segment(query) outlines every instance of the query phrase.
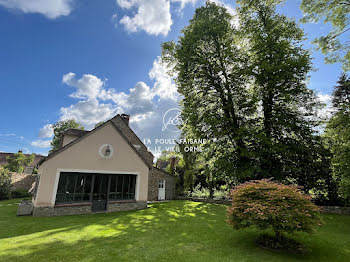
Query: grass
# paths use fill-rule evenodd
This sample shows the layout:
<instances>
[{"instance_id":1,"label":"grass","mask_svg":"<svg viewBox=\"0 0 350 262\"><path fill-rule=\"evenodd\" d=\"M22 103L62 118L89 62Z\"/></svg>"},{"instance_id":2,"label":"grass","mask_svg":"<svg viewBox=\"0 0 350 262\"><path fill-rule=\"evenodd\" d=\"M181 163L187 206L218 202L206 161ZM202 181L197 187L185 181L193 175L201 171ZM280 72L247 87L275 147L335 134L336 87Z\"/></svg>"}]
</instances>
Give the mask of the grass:
<instances>
[{"instance_id":1,"label":"grass","mask_svg":"<svg viewBox=\"0 0 350 262\"><path fill-rule=\"evenodd\" d=\"M0 201L0 261L48 261L158 261L264 261L325 261L329 262L344 261L350 261L350 216L324 214L325 225L316 233L312 235L299 233L294 237L313 251L305 255L296 255L279 252L274 252L256 247L255 242L258 232L254 229L236 231L225 224L225 206L187 201L176 201L152 204L150 208L144 210L114 213L59 217L16 217L16 213L18 200Z\"/></svg>"}]
</instances>

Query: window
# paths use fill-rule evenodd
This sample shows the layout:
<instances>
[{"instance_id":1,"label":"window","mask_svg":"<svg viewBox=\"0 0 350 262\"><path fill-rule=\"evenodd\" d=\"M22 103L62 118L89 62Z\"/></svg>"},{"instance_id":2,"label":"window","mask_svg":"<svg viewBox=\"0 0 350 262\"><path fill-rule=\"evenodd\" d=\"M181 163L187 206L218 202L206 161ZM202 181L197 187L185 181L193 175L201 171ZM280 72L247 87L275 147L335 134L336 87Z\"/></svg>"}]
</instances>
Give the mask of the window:
<instances>
[{"instance_id":1,"label":"window","mask_svg":"<svg viewBox=\"0 0 350 262\"><path fill-rule=\"evenodd\" d=\"M66 203L83 202L90 201L90 197L92 181L92 174L68 173L61 173L58 186L56 197L56 203Z\"/></svg>"},{"instance_id":2,"label":"window","mask_svg":"<svg viewBox=\"0 0 350 262\"><path fill-rule=\"evenodd\" d=\"M135 194L136 176L134 175L112 175L111 178L111 184L110 188L109 199L114 200L131 200L135 199Z\"/></svg>"},{"instance_id":3,"label":"window","mask_svg":"<svg viewBox=\"0 0 350 262\"><path fill-rule=\"evenodd\" d=\"M56 204L65 203L70 203L89 202L92 200L105 200L109 197L110 200L135 200L136 175L126 175L92 174L84 173L62 172L59 180L56 197Z\"/></svg>"}]
</instances>

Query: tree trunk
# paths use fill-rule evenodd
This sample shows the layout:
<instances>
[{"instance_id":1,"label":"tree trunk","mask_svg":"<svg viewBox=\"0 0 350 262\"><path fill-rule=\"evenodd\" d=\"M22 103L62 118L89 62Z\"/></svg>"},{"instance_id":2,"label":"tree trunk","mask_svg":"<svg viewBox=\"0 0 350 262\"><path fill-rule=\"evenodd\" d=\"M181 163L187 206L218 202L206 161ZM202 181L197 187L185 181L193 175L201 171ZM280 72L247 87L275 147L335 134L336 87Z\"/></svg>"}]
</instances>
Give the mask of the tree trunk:
<instances>
[{"instance_id":1,"label":"tree trunk","mask_svg":"<svg viewBox=\"0 0 350 262\"><path fill-rule=\"evenodd\" d=\"M277 240L279 243L283 242L283 234L279 231L275 231L275 235Z\"/></svg>"}]
</instances>

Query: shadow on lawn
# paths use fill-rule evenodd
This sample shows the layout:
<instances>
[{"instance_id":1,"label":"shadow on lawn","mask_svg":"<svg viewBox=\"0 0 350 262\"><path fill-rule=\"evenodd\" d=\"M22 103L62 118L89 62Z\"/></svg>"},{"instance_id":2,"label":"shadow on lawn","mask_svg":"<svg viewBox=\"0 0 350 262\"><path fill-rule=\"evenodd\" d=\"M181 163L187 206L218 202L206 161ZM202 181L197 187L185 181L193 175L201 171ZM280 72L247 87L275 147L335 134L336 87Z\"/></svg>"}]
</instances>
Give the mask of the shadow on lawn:
<instances>
[{"instance_id":1,"label":"shadow on lawn","mask_svg":"<svg viewBox=\"0 0 350 262\"><path fill-rule=\"evenodd\" d=\"M264 261L275 260L284 261L306 260L319 261L326 257L328 252L339 252L336 245L329 246L325 249L317 249L317 253L310 254L306 257L291 256L286 254L275 254L255 247L254 241L257 234L255 230L235 231L225 224L225 216L226 210L225 206L185 201L174 201L170 202L153 204L150 208L144 210L114 213L58 217L15 217L15 211L0 213L0 228L8 230L0 232L0 261L115 261L119 260L138 261L142 260L149 261L212 261L231 261L235 257L237 261ZM223 258L217 257L219 253Z\"/></svg>"},{"instance_id":2,"label":"shadow on lawn","mask_svg":"<svg viewBox=\"0 0 350 262\"><path fill-rule=\"evenodd\" d=\"M216 213L211 206L200 203L196 203L180 201L175 201L172 203L158 203L145 210L113 213L58 217L15 217L15 207L8 208L7 212L0 212L0 227L8 230L0 230L0 261L14 261L19 259L24 261L28 261L34 257L45 260L45 256L54 257L56 253L62 257L62 254L69 257L69 253L76 254L84 249L88 254L93 246L94 253L91 255L97 259L95 255L99 253L99 250L106 250L106 244L109 253L114 251L111 248L119 242L119 247L123 246L123 240L125 247L133 247L132 240L139 240L144 238L146 241L150 241L154 238L158 241L160 237L166 239L167 235L163 233L171 230L186 240L185 230L186 226L182 227L182 224L193 224L188 221L196 218L201 225L205 223L207 227L212 227L209 223L217 223L217 218ZM139 242L138 247L142 246Z\"/></svg>"}]
</instances>

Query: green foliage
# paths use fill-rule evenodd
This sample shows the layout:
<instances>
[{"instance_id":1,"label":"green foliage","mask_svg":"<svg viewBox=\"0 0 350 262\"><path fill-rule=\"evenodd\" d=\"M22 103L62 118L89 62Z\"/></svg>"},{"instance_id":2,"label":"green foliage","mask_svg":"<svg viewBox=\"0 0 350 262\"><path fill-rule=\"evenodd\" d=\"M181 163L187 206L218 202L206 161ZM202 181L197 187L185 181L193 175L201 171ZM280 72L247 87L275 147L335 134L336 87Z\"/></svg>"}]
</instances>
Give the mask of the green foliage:
<instances>
[{"instance_id":1,"label":"green foliage","mask_svg":"<svg viewBox=\"0 0 350 262\"><path fill-rule=\"evenodd\" d=\"M191 191L193 189L194 181L194 170L185 170L184 173L184 190L187 191Z\"/></svg>"},{"instance_id":2,"label":"green foliage","mask_svg":"<svg viewBox=\"0 0 350 262\"><path fill-rule=\"evenodd\" d=\"M240 0L238 10L240 22L240 35L248 42L244 48L248 55L249 65L247 73L252 81L252 89L261 106L261 112L257 111L256 126L252 133L252 138L255 148L255 156L259 161L259 169L256 178L264 178L273 177L278 180L283 180L287 178L296 178L301 185L306 186L304 177L309 177L314 181L319 174L310 169L320 157L316 148L321 145L319 139L315 134L314 127L319 124L316 117L317 102L315 94L306 85L308 78L308 74L312 68L311 63L310 52L302 48L302 43L305 39L303 31L294 20L276 12L276 6L283 1L263 0Z\"/></svg>"},{"instance_id":3,"label":"green foliage","mask_svg":"<svg viewBox=\"0 0 350 262\"><path fill-rule=\"evenodd\" d=\"M208 140L203 146L203 168L212 196L218 176L236 178L242 182L250 178L263 178L272 177L281 180L293 178L308 190L315 184L320 175L321 166L316 164L322 156L322 141L315 133L315 127L320 123L316 117L316 110L319 105L315 95L306 85L311 66L310 52L302 48L302 43L305 39L304 34L295 21L276 12L275 7L283 1L273 0L239 0L237 9L240 25L237 29L232 22L233 18L224 7L208 1L205 6L198 8L188 26L184 28L178 42L167 42L163 44L162 61L171 65L179 93L183 95L181 103L184 123L181 127L184 135Z\"/></svg>"},{"instance_id":4,"label":"green foliage","mask_svg":"<svg viewBox=\"0 0 350 262\"><path fill-rule=\"evenodd\" d=\"M334 87L332 97L332 104L335 109L337 109L337 111L344 110L346 111L350 106L350 78L346 73L342 73L338 81L337 80L337 85Z\"/></svg>"},{"instance_id":5,"label":"green foliage","mask_svg":"<svg viewBox=\"0 0 350 262\"><path fill-rule=\"evenodd\" d=\"M335 111L326 128L326 135L328 139L330 148L333 155L332 159L333 175L340 180L340 193L346 198L350 199L350 168L349 164L350 154L350 80L344 73L338 81L338 85L334 87L333 94L333 104Z\"/></svg>"},{"instance_id":6,"label":"green foliage","mask_svg":"<svg viewBox=\"0 0 350 262\"><path fill-rule=\"evenodd\" d=\"M104 124L106 122L103 121L101 121L97 123L94 127L95 128L96 128Z\"/></svg>"},{"instance_id":7,"label":"green foliage","mask_svg":"<svg viewBox=\"0 0 350 262\"><path fill-rule=\"evenodd\" d=\"M200 183L198 184L193 188L192 192L188 192L188 196L190 197L197 198L208 198L210 193L209 194L209 189L202 187Z\"/></svg>"},{"instance_id":8,"label":"green foliage","mask_svg":"<svg viewBox=\"0 0 350 262\"><path fill-rule=\"evenodd\" d=\"M317 38L313 41L317 45L317 49L326 55L326 62L331 63L339 62L343 63L343 69L346 71L350 70L350 45L348 39L349 39L350 21L350 1L346 0L303 0L301 4L301 9L303 10L305 17L301 20L304 22L310 22L314 23L322 21L324 24L329 23L332 25L332 30L326 35Z\"/></svg>"},{"instance_id":9,"label":"green foliage","mask_svg":"<svg viewBox=\"0 0 350 262\"><path fill-rule=\"evenodd\" d=\"M230 190L229 190L227 185L223 185L218 188L220 189L214 189L214 193L213 195L214 197L212 198L217 199L229 199L230 195Z\"/></svg>"},{"instance_id":10,"label":"green foliage","mask_svg":"<svg viewBox=\"0 0 350 262\"><path fill-rule=\"evenodd\" d=\"M215 143L207 143L203 146L209 151L215 152L210 157L218 168L222 169L222 173L239 175L252 172L254 165L249 155L251 153L249 145L250 136L248 132L248 126L254 110L253 99L246 87L247 81L245 71L247 61L238 46L242 42L237 36L237 30L231 25L232 17L225 8L208 1L205 6L197 9L189 25L183 29L178 42L167 42L162 45L162 61L169 64L173 67L172 72L176 73L176 82L179 92L185 98L181 101L182 111L182 118L186 124L182 126L185 135L203 139L210 141L217 139ZM222 159L226 160L225 165L218 163Z\"/></svg>"},{"instance_id":11,"label":"green foliage","mask_svg":"<svg viewBox=\"0 0 350 262\"><path fill-rule=\"evenodd\" d=\"M192 191L187 191L186 196L192 197L195 198L202 198L206 199L210 197L210 191L209 189L202 186L201 183L198 183L193 189ZM230 189L229 191L226 185L223 186L220 186L219 189L216 189L216 187L213 191L213 199L228 199L229 197Z\"/></svg>"},{"instance_id":12,"label":"green foliage","mask_svg":"<svg viewBox=\"0 0 350 262\"><path fill-rule=\"evenodd\" d=\"M31 192L30 194L27 190L21 189L14 189L16 190L12 190L11 194L11 198L25 198L33 196L31 194Z\"/></svg>"},{"instance_id":13,"label":"green foliage","mask_svg":"<svg viewBox=\"0 0 350 262\"><path fill-rule=\"evenodd\" d=\"M12 189L11 180L11 176L10 171L5 168L4 169L1 165L0 168L0 200L7 199L9 199L11 196L11 187Z\"/></svg>"},{"instance_id":14,"label":"green foliage","mask_svg":"<svg viewBox=\"0 0 350 262\"><path fill-rule=\"evenodd\" d=\"M54 136L51 142L51 148L50 153L51 153L59 149L60 147L61 138L61 134L65 131L69 129L79 129L84 130L84 127L78 123L73 119L67 119L69 120L60 121L54 124L53 125L52 127L54 132Z\"/></svg>"},{"instance_id":15,"label":"green foliage","mask_svg":"<svg viewBox=\"0 0 350 262\"><path fill-rule=\"evenodd\" d=\"M312 202L310 197L302 193L297 186L291 186L285 185L265 179L243 183L231 192L232 201L232 205L227 212L227 222L236 229L244 228L252 226L255 226L261 230L272 229L275 233L277 238L281 238L283 233L292 233L297 231L312 232L318 226L322 224L319 213L318 207Z\"/></svg>"},{"instance_id":16,"label":"green foliage","mask_svg":"<svg viewBox=\"0 0 350 262\"><path fill-rule=\"evenodd\" d=\"M35 157L35 155L34 153L30 155L27 156L22 153L23 152L18 152L7 158L8 163L5 166L8 170L12 172L23 173L25 167L26 167L31 163L32 163Z\"/></svg>"}]
</instances>

